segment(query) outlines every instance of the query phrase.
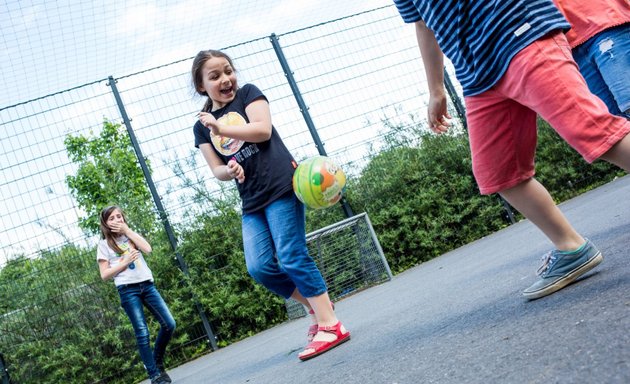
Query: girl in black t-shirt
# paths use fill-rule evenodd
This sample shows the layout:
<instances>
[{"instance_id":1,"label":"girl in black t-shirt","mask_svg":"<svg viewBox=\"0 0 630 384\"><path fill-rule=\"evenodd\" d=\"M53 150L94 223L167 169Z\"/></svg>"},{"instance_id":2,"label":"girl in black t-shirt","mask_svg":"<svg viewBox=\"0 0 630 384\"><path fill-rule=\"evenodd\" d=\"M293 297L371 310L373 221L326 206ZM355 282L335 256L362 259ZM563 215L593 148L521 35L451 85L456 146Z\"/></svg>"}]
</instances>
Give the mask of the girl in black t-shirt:
<instances>
[{"instance_id":1,"label":"girl in black t-shirt","mask_svg":"<svg viewBox=\"0 0 630 384\"><path fill-rule=\"evenodd\" d=\"M297 164L272 125L268 101L262 92L251 83L239 88L232 60L223 52L212 50L198 52L192 64L192 79L196 92L208 98L194 127L195 144L200 150L216 178L223 181L236 180L242 203L242 227L244 250L248 271L253 278L271 291L287 299L291 297L308 307L313 321L308 333L308 346L297 356L302 360L308 360L350 339L350 334L336 317L323 277L307 250L305 231L305 208L292 191L292 176Z\"/></svg>"}]
</instances>

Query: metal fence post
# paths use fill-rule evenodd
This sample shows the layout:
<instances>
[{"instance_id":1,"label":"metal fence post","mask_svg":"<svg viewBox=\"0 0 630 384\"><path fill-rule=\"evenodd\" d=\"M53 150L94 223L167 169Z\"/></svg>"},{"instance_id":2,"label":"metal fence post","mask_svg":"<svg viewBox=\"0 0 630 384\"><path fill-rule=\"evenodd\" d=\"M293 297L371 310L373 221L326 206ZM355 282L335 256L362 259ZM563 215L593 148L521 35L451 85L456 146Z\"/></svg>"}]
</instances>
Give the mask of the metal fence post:
<instances>
[{"instance_id":1,"label":"metal fence post","mask_svg":"<svg viewBox=\"0 0 630 384\"><path fill-rule=\"evenodd\" d=\"M177 240L164 208L160 197L155 186L136 137L127 114L119 92L116 85L116 81L112 76L108 76L108 85L110 85L128 133L141 168L157 209L158 213L166 232L172 249L176 256L180 268L185 275L189 276L187 264L181 255L177 250ZM207 336L213 350L219 349L208 319L201 305L198 300L194 299L195 305L203 324Z\"/></svg>"},{"instance_id":2,"label":"metal fence post","mask_svg":"<svg viewBox=\"0 0 630 384\"><path fill-rule=\"evenodd\" d=\"M274 32L270 36L271 42L291 89L313 139L320 155L327 156L323 143L322 143L303 98L285 56L279 43L278 37ZM352 209L346 200L344 196L341 197L340 203L346 217L348 218L354 216Z\"/></svg>"},{"instance_id":3,"label":"metal fence post","mask_svg":"<svg viewBox=\"0 0 630 384\"><path fill-rule=\"evenodd\" d=\"M446 89L452 101L459 116L459 118L463 125L465 130L468 130L467 126L467 122L465 116L465 109L462 102L457 93L448 73L445 66L444 71L444 81Z\"/></svg>"}]
</instances>

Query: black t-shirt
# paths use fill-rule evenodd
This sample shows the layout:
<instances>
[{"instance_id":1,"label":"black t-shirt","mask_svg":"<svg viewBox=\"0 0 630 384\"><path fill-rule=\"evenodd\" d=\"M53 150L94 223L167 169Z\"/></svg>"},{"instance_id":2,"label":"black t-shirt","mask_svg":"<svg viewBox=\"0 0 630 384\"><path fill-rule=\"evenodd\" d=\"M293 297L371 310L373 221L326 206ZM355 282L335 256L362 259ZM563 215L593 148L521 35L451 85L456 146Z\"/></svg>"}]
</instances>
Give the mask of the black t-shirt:
<instances>
[{"instance_id":1,"label":"black t-shirt","mask_svg":"<svg viewBox=\"0 0 630 384\"><path fill-rule=\"evenodd\" d=\"M243 184L236 183L242 202L243 213L251 213L264 207L292 189L292 176L297 165L292 156L282 141L276 130L272 125L272 134L269 140L258 143L254 143L211 135L210 130L197 121L193 127L195 138L195 147L208 142L225 164L233 158L244 168L245 180ZM237 90L234 100L221 109L211 112L215 118L223 124L238 125L250 123L245 111L246 106L258 99L268 100L257 87L251 84L247 84Z\"/></svg>"}]
</instances>

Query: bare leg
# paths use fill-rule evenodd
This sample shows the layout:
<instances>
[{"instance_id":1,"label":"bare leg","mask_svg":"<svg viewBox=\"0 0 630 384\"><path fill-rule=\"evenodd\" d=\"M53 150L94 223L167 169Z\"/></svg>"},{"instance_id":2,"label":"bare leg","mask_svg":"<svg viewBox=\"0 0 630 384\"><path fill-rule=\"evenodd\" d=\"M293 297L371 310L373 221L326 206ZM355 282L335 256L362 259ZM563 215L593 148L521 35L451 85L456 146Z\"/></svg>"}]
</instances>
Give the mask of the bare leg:
<instances>
[{"instance_id":1,"label":"bare leg","mask_svg":"<svg viewBox=\"0 0 630 384\"><path fill-rule=\"evenodd\" d=\"M626 171L630 173L630 134L627 135L613 146L608 152L601 156L601 159L609 162L618 166Z\"/></svg>"},{"instance_id":2,"label":"bare leg","mask_svg":"<svg viewBox=\"0 0 630 384\"><path fill-rule=\"evenodd\" d=\"M557 206L549 193L544 186L532 178L500 193L509 203L537 226L552 242L558 250L565 251L575 250L586 241L577 233Z\"/></svg>"},{"instance_id":3,"label":"bare leg","mask_svg":"<svg viewBox=\"0 0 630 384\"><path fill-rule=\"evenodd\" d=\"M306 306L310 311L311 308L310 304L307 299L302 296L300 292L296 289L295 289L291 296L291 298L292 298Z\"/></svg>"},{"instance_id":4,"label":"bare leg","mask_svg":"<svg viewBox=\"0 0 630 384\"><path fill-rule=\"evenodd\" d=\"M307 299L317 319L318 324L322 326L331 326L336 324L338 320L331 305L330 299L327 292L320 295L308 298Z\"/></svg>"},{"instance_id":5,"label":"bare leg","mask_svg":"<svg viewBox=\"0 0 630 384\"><path fill-rule=\"evenodd\" d=\"M291 296L291 297L306 306L310 310L312 309L314 313L313 317L316 323L323 326L331 326L336 324L338 320L331 305L331 302L327 292L317 296L308 298L304 298L296 288Z\"/></svg>"},{"instance_id":6,"label":"bare leg","mask_svg":"<svg viewBox=\"0 0 630 384\"><path fill-rule=\"evenodd\" d=\"M294 299L302 304L307 308L307 312L308 312L312 309L311 305L307 299L302 296L300 292L296 288L291 296ZM316 314L312 314L310 315L312 324L317 324L317 319L315 315Z\"/></svg>"}]
</instances>

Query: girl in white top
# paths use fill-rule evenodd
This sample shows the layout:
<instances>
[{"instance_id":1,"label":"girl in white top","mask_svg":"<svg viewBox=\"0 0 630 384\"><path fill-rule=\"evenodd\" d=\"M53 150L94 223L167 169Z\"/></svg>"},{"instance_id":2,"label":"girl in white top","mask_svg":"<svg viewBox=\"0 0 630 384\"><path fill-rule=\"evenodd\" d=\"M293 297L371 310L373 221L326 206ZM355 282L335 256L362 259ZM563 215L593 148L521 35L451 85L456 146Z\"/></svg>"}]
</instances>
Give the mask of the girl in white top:
<instances>
[{"instance_id":1,"label":"girl in white top","mask_svg":"<svg viewBox=\"0 0 630 384\"><path fill-rule=\"evenodd\" d=\"M148 241L128 227L123 211L117 206L111 206L102 210L100 217L100 226L102 238L98 244L97 257L101 278L105 280L113 279L119 293L121 305L127 314L133 326L140 355L152 384L170 383L171 380L164 368L164 356L166 347L171 338L176 326L175 321L162 297L153 283L154 279L142 253L151 253L151 247ZM148 309L160 324L160 328L153 351L150 347L150 336L144 313L144 306Z\"/></svg>"}]
</instances>

